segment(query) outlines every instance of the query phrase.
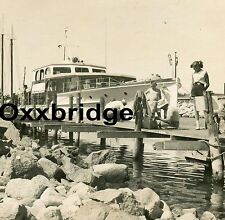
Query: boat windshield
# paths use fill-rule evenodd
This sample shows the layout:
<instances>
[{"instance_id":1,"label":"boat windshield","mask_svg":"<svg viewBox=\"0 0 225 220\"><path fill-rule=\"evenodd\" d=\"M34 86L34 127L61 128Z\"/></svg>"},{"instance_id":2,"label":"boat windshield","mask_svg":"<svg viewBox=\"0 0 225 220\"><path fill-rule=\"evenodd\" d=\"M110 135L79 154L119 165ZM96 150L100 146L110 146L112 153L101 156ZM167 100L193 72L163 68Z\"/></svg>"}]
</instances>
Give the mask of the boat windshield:
<instances>
[{"instance_id":1,"label":"boat windshield","mask_svg":"<svg viewBox=\"0 0 225 220\"><path fill-rule=\"evenodd\" d=\"M71 73L71 68L69 67L53 67L53 74L55 75L56 74L67 73Z\"/></svg>"}]
</instances>

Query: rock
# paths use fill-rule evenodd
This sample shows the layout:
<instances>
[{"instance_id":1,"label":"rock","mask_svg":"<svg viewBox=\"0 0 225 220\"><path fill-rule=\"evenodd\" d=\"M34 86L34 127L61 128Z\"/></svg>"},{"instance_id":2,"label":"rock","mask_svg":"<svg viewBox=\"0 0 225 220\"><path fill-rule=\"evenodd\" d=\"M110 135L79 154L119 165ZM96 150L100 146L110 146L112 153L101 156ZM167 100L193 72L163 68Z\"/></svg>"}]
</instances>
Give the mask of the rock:
<instances>
[{"instance_id":1,"label":"rock","mask_svg":"<svg viewBox=\"0 0 225 220\"><path fill-rule=\"evenodd\" d=\"M194 214L191 213L187 213L183 215L182 216L177 218L176 220L200 220L197 218L196 217Z\"/></svg>"},{"instance_id":2,"label":"rock","mask_svg":"<svg viewBox=\"0 0 225 220\"><path fill-rule=\"evenodd\" d=\"M8 142L6 141L4 141L0 139L0 156L5 155L7 155L10 151L10 146L8 146Z\"/></svg>"},{"instance_id":3,"label":"rock","mask_svg":"<svg viewBox=\"0 0 225 220\"><path fill-rule=\"evenodd\" d=\"M76 174L75 176L76 171L80 169L80 167L75 165L76 164L71 163L71 159L69 157L65 157L65 156L61 158L63 166L62 165L62 169L66 175L66 177L68 180L72 180L76 178Z\"/></svg>"},{"instance_id":4,"label":"rock","mask_svg":"<svg viewBox=\"0 0 225 220\"><path fill-rule=\"evenodd\" d=\"M43 169L44 173L50 178L54 178L59 181L61 181L62 178L66 178L66 175L61 168L58 167L57 164L56 164L49 160L45 158L40 158L38 161L39 166Z\"/></svg>"},{"instance_id":5,"label":"rock","mask_svg":"<svg viewBox=\"0 0 225 220\"><path fill-rule=\"evenodd\" d=\"M172 209L172 213L175 219L183 215L183 211L181 207L177 206Z\"/></svg>"},{"instance_id":6,"label":"rock","mask_svg":"<svg viewBox=\"0 0 225 220\"><path fill-rule=\"evenodd\" d=\"M134 216L130 215L125 212L118 210L111 210L105 220L122 220L120 219L127 220L140 220L140 217L136 216ZM142 219L146 219L145 217Z\"/></svg>"},{"instance_id":7,"label":"rock","mask_svg":"<svg viewBox=\"0 0 225 220\"><path fill-rule=\"evenodd\" d=\"M217 219L211 212L207 211L205 211L202 215L200 219L201 220L217 220Z\"/></svg>"},{"instance_id":8,"label":"rock","mask_svg":"<svg viewBox=\"0 0 225 220\"><path fill-rule=\"evenodd\" d=\"M96 201L99 201L105 203L114 203L118 201L116 200L122 201L123 192L120 191L116 189L106 189L104 190L98 191L94 193L91 194L90 198Z\"/></svg>"},{"instance_id":9,"label":"rock","mask_svg":"<svg viewBox=\"0 0 225 220\"><path fill-rule=\"evenodd\" d=\"M116 162L116 158L115 155L112 150L106 149L108 150L103 150L92 152L88 157L84 159L84 163L85 163L90 167L94 165L106 163L114 163Z\"/></svg>"},{"instance_id":10,"label":"rock","mask_svg":"<svg viewBox=\"0 0 225 220\"><path fill-rule=\"evenodd\" d=\"M57 192L63 196L66 196L67 192L64 186L60 185L61 186L58 186L55 188Z\"/></svg>"},{"instance_id":11,"label":"rock","mask_svg":"<svg viewBox=\"0 0 225 220\"><path fill-rule=\"evenodd\" d=\"M51 188L47 188L42 194L40 198L42 200L46 207L51 206L58 206L62 204L62 202L65 198L65 197L61 195L53 189Z\"/></svg>"},{"instance_id":12,"label":"rock","mask_svg":"<svg viewBox=\"0 0 225 220\"><path fill-rule=\"evenodd\" d=\"M12 143L15 145L20 145L20 133L18 129L16 128L12 122L4 120L0 118L0 123L2 127L6 127L7 129L4 134L4 135L8 140L12 140Z\"/></svg>"},{"instance_id":13,"label":"rock","mask_svg":"<svg viewBox=\"0 0 225 220\"><path fill-rule=\"evenodd\" d=\"M40 210L39 214L37 216L37 220L63 220L60 210L58 207L51 206Z\"/></svg>"},{"instance_id":14,"label":"rock","mask_svg":"<svg viewBox=\"0 0 225 220\"><path fill-rule=\"evenodd\" d=\"M173 215L168 205L162 200L161 201L163 204L162 210L163 212L160 218L162 220L174 220Z\"/></svg>"},{"instance_id":15,"label":"rock","mask_svg":"<svg viewBox=\"0 0 225 220\"><path fill-rule=\"evenodd\" d=\"M47 208L46 207L44 203L41 199L36 199L38 200L35 200L32 207L30 207L30 209L31 213L35 216L37 216L41 209Z\"/></svg>"},{"instance_id":16,"label":"rock","mask_svg":"<svg viewBox=\"0 0 225 220\"><path fill-rule=\"evenodd\" d=\"M60 207L61 212L63 217L63 219L74 219L74 218L76 215L76 213L79 208L82 204L81 200L78 195L74 194L73 194L69 196L65 199L63 201L62 205Z\"/></svg>"},{"instance_id":17,"label":"rock","mask_svg":"<svg viewBox=\"0 0 225 220\"><path fill-rule=\"evenodd\" d=\"M135 192L134 193L137 200L139 202L144 206L147 213L148 218L153 219L160 218L163 212L161 208L160 207L160 200L159 196L151 189L149 188L146 188L139 190Z\"/></svg>"},{"instance_id":18,"label":"rock","mask_svg":"<svg viewBox=\"0 0 225 220\"><path fill-rule=\"evenodd\" d=\"M28 220L37 220L35 216L33 215L31 210L32 208L28 206L26 206L27 214L25 219Z\"/></svg>"},{"instance_id":19,"label":"rock","mask_svg":"<svg viewBox=\"0 0 225 220\"><path fill-rule=\"evenodd\" d=\"M191 213L197 217L197 212L196 208L191 208L189 209L182 209L182 213L185 214L187 213Z\"/></svg>"},{"instance_id":20,"label":"rock","mask_svg":"<svg viewBox=\"0 0 225 220\"><path fill-rule=\"evenodd\" d=\"M115 164L109 163L111 164L106 164L94 165L93 168L94 172L103 176L107 182L118 183L126 181L128 178L128 169L126 165L122 164Z\"/></svg>"},{"instance_id":21,"label":"rock","mask_svg":"<svg viewBox=\"0 0 225 220\"><path fill-rule=\"evenodd\" d=\"M32 139L29 137L25 136L23 137L22 138L20 144L26 148L32 148Z\"/></svg>"},{"instance_id":22,"label":"rock","mask_svg":"<svg viewBox=\"0 0 225 220\"><path fill-rule=\"evenodd\" d=\"M0 176L0 186L6 186L10 179L6 177L2 176ZM0 168L1 170L1 166Z\"/></svg>"},{"instance_id":23,"label":"rock","mask_svg":"<svg viewBox=\"0 0 225 220\"><path fill-rule=\"evenodd\" d=\"M82 200L87 199L89 198L91 193L95 192L95 189L93 187L89 186L88 185L81 182L80 183L76 183L78 184L72 186L68 192L68 196L69 195L76 193L81 199Z\"/></svg>"},{"instance_id":24,"label":"rock","mask_svg":"<svg viewBox=\"0 0 225 220\"><path fill-rule=\"evenodd\" d=\"M5 199L3 203L0 203L0 219L3 220L21 220L26 219L27 213L27 211L24 205L19 204L16 200L8 198L9 199Z\"/></svg>"},{"instance_id":25,"label":"rock","mask_svg":"<svg viewBox=\"0 0 225 220\"><path fill-rule=\"evenodd\" d=\"M3 157L0 157L0 175L1 173L0 178L1 178L0 181L1 182L3 183L0 185L7 185L4 183L6 183L5 181L9 180L11 178L13 170L12 163L12 158L6 158L5 156L1 156Z\"/></svg>"},{"instance_id":26,"label":"rock","mask_svg":"<svg viewBox=\"0 0 225 220\"><path fill-rule=\"evenodd\" d=\"M67 192L70 190L71 186L71 182L65 179L61 179L61 185L64 186Z\"/></svg>"},{"instance_id":27,"label":"rock","mask_svg":"<svg viewBox=\"0 0 225 220\"><path fill-rule=\"evenodd\" d=\"M34 181L26 179L16 178L18 179L14 179L10 180L6 187L5 193L9 196L9 197L14 198L20 201L20 203L26 205L31 206L34 201L39 198L43 191L47 188L46 184L40 181L34 180Z\"/></svg>"},{"instance_id":28,"label":"rock","mask_svg":"<svg viewBox=\"0 0 225 220\"><path fill-rule=\"evenodd\" d=\"M40 145L35 141L33 139L31 144L33 145L31 145L32 149L32 150L36 151L34 150L39 150L41 148Z\"/></svg>"},{"instance_id":29,"label":"rock","mask_svg":"<svg viewBox=\"0 0 225 220\"><path fill-rule=\"evenodd\" d=\"M15 150L12 152L11 161L11 165L12 169L11 178L23 178L30 179L35 176L39 174L43 174L43 172L42 168L38 167L37 162L37 158L33 155L32 151L27 151L29 150L23 151L19 150Z\"/></svg>"},{"instance_id":30,"label":"rock","mask_svg":"<svg viewBox=\"0 0 225 220\"><path fill-rule=\"evenodd\" d=\"M122 196L122 201L118 200L117 203L119 204L119 208L127 213L130 213L128 214L138 216L142 216L146 213L145 212L144 206L135 199L134 195L129 195L128 193L124 193L123 191Z\"/></svg>"},{"instance_id":31,"label":"rock","mask_svg":"<svg viewBox=\"0 0 225 220\"><path fill-rule=\"evenodd\" d=\"M93 187L97 187L98 190L106 188L105 187L105 180L102 176L97 174L92 171L92 169L86 169L80 168L74 173L72 181L74 181L76 183L82 182L89 185Z\"/></svg>"},{"instance_id":32,"label":"rock","mask_svg":"<svg viewBox=\"0 0 225 220\"><path fill-rule=\"evenodd\" d=\"M105 220L110 210L110 207L102 203L97 202L93 201L89 201L91 202L87 202L86 204L79 208L77 212L75 217L71 219L78 220Z\"/></svg>"},{"instance_id":33,"label":"rock","mask_svg":"<svg viewBox=\"0 0 225 220\"><path fill-rule=\"evenodd\" d=\"M46 157L44 158L51 157L51 153L49 149L42 147L39 149L39 151L41 155L41 157Z\"/></svg>"}]
</instances>

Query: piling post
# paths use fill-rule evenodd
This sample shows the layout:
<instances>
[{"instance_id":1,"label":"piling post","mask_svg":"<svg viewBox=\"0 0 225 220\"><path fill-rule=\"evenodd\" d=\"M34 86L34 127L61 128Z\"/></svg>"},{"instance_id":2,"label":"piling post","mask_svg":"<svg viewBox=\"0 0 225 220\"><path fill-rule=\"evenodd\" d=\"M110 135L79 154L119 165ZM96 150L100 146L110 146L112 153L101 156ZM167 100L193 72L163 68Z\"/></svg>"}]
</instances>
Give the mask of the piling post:
<instances>
[{"instance_id":1,"label":"piling post","mask_svg":"<svg viewBox=\"0 0 225 220\"><path fill-rule=\"evenodd\" d=\"M213 109L212 96L212 92L210 91L206 91L204 95L207 101L207 105L208 117L208 121L207 119L208 125L209 143L210 155L212 171L213 179L214 182L222 182L224 181L224 177L223 170L224 172L223 156L221 153L221 148L218 133L218 127L214 120L213 115Z\"/></svg>"},{"instance_id":2,"label":"piling post","mask_svg":"<svg viewBox=\"0 0 225 220\"><path fill-rule=\"evenodd\" d=\"M100 105L101 117L103 117L103 112L105 108L105 101L104 97L100 97ZM106 138L101 138L100 141L100 148L103 149L105 148L106 144Z\"/></svg>"},{"instance_id":3,"label":"piling post","mask_svg":"<svg viewBox=\"0 0 225 220\"><path fill-rule=\"evenodd\" d=\"M76 117L78 125L81 121L80 116L80 109L79 109L81 101L81 95L79 91L77 94L76 100L77 108L77 117ZM78 146L79 148L80 142L80 132L77 132L77 134L75 142L74 141L74 146Z\"/></svg>"},{"instance_id":4,"label":"piling post","mask_svg":"<svg viewBox=\"0 0 225 220\"><path fill-rule=\"evenodd\" d=\"M33 113L33 118L36 119L36 108L37 100L35 95L32 95L32 99ZM36 139L37 132L37 128L36 127L32 127L32 133L33 139Z\"/></svg>"},{"instance_id":5,"label":"piling post","mask_svg":"<svg viewBox=\"0 0 225 220\"><path fill-rule=\"evenodd\" d=\"M54 131L53 136L53 144L57 144L58 135L57 137L58 130L56 129L54 130L52 131ZM55 91L53 94L53 105L54 103L57 107L57 94Z\"/></svg>"},{"instance_id":6,"label":"piling post","mask_svg":"<svg viewBox=\"0 0 225 220\"><path fill-rule=\"evenodd\" d=\"M73 96L70 96L69 99L69 106L72 110L73 106ZM73 132L69 132L69 143L72 144L73 144Z\"/></svg>"},{"instance_id":7,"label":"piling post","mask_svg":"<svg viewBox=\"0 0 225 220\"><path fill-rule=\"evenodd\" d=\"M143 114L143 95L144 95L142 91L137 91L136 96L134 102L134 108L135 126L134 131L141 131L142 126ZM136 138L134 143L133 154L133 158L136 159L140 158L143 152L143 138Z\"/></svg>"}]
</instances>

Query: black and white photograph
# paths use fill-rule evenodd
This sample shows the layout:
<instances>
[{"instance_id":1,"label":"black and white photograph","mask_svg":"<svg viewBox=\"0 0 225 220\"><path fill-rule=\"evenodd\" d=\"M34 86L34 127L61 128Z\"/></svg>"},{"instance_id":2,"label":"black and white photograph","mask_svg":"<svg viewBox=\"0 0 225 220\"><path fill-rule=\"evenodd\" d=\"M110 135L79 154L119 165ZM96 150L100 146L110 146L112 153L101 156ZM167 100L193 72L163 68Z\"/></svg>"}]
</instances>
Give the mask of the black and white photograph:
<instances>
[{"instance_id":1,"label":"black and white photograph","mask_svg":"<svg viewBox=\"0 0 225 220\"><path fill-rule=\"evenodd\" d=\"M0 0L0 220L204 220L225 220L224 158L225 150L225 60L225 2L221 0L63 0Z\"/></svg>"}]
</instances>

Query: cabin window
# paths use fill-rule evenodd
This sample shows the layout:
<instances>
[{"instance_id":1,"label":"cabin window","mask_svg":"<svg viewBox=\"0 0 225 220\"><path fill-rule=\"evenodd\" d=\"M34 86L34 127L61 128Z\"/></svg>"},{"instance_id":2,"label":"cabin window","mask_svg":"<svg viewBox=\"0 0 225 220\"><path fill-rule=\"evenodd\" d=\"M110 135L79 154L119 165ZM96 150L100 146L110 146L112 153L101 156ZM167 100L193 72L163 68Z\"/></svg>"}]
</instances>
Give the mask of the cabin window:
<instances>
[{"instance_id":1,"label":"cabin window","mask_svg":"<svg viewBox=\"0 0 225 220\"><path fill-rule=\"evenodd\" d=\"M106 71L102 69L97 69L93 68L92 71L93 72L101 73L105 73Z\"/></svg>"},{"instance_id":2,"label":"cabin window","mask_svg":"<svg viewBox=\"0 0 225 220\"><path fill-rule=\"evenodd\" d=\"M71 68L69 67L53 67L53 74L69 73L71 73Z\"/></svg>"},{"instance_id":3,"label":"cabin window","mask_svg":"<svg viewBox=\"0 0 225 220\"><path fill-rule=\"evenodd\" d=\"M43 79L44 77L44 69L41 69L40 72L39 80Z\"/></svg>"},{"instance_id":4,"label":"cabin window","mask_svg":"<svg viewBox=\"0 0 225 220\"><path fill-rule=\"evenodd\" d=\"M49 75L50 73L50 68L46 68L45 73L45 75Z\"/></svg>"},{"instance_id":5,"label":"cabin window","mask_svg":"<svg viewBox=\"0 0 225 220\"><path fill-rule=\"evenodd\" d=\"M38 80L39 71L36 71L35 74L35 81L39 81Z\"/></svg>"},{"instance_id":6,"label":"cabin window","mask_svg":"<svg viewBox=\"0 0 225 220\"><path fill-rule=\"evenodd\" d=\"M75 67L75 72L89 72L89 69L88 68L80 67Z\"/></svg>"}]
</instances>

